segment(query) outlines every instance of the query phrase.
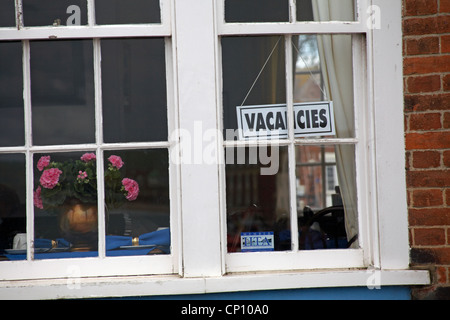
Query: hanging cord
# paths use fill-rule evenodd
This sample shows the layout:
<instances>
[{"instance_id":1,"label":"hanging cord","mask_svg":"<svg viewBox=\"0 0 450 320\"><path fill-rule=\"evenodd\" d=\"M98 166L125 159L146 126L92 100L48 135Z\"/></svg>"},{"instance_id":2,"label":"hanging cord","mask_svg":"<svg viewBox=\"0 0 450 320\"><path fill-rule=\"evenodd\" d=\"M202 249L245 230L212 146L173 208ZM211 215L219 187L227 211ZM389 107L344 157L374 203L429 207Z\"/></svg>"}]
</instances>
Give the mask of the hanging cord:
<instances>
[{"instance_id":1,"label":"hanging cord","mask_svg":"<svg viewBox=\"0 0 450 320\"><path fill-rule=\"evenodd\" d=\"M327 100L327 95L322 88L322 87L317 81L314 75L311 70L311 69L307 63L303 58L299 51L299 50L294 43L295 42L292 42L292 46L294 47L297 52L298 57L300 57L300 58L306 67L308 71L309 72L311 77L318 87L322 93L326 100Z\"/></svg>"},{"instance_id":2,"label":"hanging cord","mask_svg":"<svg viewBox=\"0 0 450 320\"><path fill-rule=\"evenodd\" d=\"M255 85L265 68L270 59L279 43L282 37L281 35L269 55L261 69L253 83L246 95L240 106L243 106L249 95L253 89Z\"/></svg>"}]
</instances>

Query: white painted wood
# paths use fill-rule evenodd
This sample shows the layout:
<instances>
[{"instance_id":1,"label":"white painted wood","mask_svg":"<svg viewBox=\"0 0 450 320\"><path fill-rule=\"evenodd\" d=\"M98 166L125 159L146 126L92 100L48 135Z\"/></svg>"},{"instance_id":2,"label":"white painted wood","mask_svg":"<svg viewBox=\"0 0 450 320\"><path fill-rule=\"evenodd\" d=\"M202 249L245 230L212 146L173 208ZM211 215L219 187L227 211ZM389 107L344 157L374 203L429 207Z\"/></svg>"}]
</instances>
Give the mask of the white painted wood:
<instances>
[{"instance_id":1,"label":"white painted wood","mask_svg":"<svg viewBox=\"0 0 450 320\"><path fill-rule=\"evenodd\" d=\"M372 40L373 68L374 84L373 88L374 118L376 139L377 195L377 205L379 220L379 226L380 260L382 268L397 269L408 268L409 262L409 249L405 170L405 158L403 104L402 57L401 1L373 0L372 4L381 8L381 29L373 29Z\"/></svg>"},{"instance_id":2,"label":"white painted wood","mask_svg":"<svg viewBox=\"0 0 450 320\"><path fill-rule=\"evenodd\" d=\"M94 26L95 24L95 0L87 0L87 5L88 25L90 26Z\"/></svg>"},{"instance_id":3,"label":"white painted wood","mask_svg":"<svg viewBox=\"0 0 450 320\"><path fill-rule=\"evenodd\" d=\"M181 239L180 234L181 226L181 197L182 193L180 189L180 166L176 163L180 163L179 158L179 154L177 154L175 146L178 141L171 141L171 134L178 128L178 116L177 89L176 73L175 64L176 50L173 44L173 39L165 37L166 77L168 120L168 145L164 147L169 150L169 178L170 188L169 192L170 202L170 219L171 241L171 246L170 251L173 257L173 272L181 274L182 270ZM164 9L171 9L172 7L168 5ZM174 161L171 159L177 159Z\"/></svg>"},{"instance_id":4,"label":"white painted wood","mask_svg":"<svg viewBox=\"0 0 450 320\"><path fill-rule=\"evenodd\" d=\"M30 61L30 45L28 41L22 41L23 53L22 52L23 72L23 96L25 113L24 111L25 129L25 150L24 148L26 159L26 192L26 222L27 244L27 260L32 260L34 253L33 245L34 223L34 206L32 194L33 194L33 155L29 150L29 148L32 144L32 129L31 108Z\"/></svg>"},{"instance_id":5,"label":"white painted wood","mask_svg":"<svg viewBox=\"0 0 450 320\"><path fill-rule=\"evenodd\" d=\"M68 277L77 277L77 279L85 277L119 276L159 274L171 274L173 271L173 259L172 255L145 255L141 256L127 256L96 258L92 257L80 258L58 259L51 259L28 261L2 261L0 264L0 282L7 280L34 279L64 279Z\"/></svg>"},{"instance_id":6,"label":"white painted wood","mask_svg":"<svg viewBox=\"0 0 450 320\"><path fill-rule=\"evenodd\" d=\"M27 230L29 235L34 234L32 187L33 152L95 151L99 154L105 150L159 148L168 148L171 159L177 160L170 163L172 251L170 255L124 257L105 257L103 253L97 258L42 260L32 261L31 244L28 240L28 261L0 261L0 298L36 299L175 294L345 286L366 286L370 277L379 275L380 285L403 285L426 284L430 282L428 271L408 271L408 255L407 218L404 171L401 39L401 6L399 2L384 0L358 0L358 22L295 22L295 0L290 0L290 23L224 23L224 0L161 0L161 24L137 25L95 26L93 10L88 18L88 26L64 27L0 28L0 40L23 40L24 88L26 144L22 147L1 147L0 153L24 153L27 161ZM220 134L212 137L202 145L191 145L191 153L177 149L179 141L176 135L166 142L102 144L102 132L96 131L97 142L92 144L53 146L32 146L30 85L29 80L29 40L38 39L104 38L111 37L165 37L167 74L169 135L178 128L201 139L206 130L222 132L220 43L219 36L285 34L287 55L289 50L290 36L302 33L356 33L358 47L354 47L354 63L359 67L367 65L366 73L355 73L356 138L338 139L292 139L256 142L282 145L290 147L290 176L295 177L293 144L355 144L357 149L357 170L361 241L363 249L296 251L298 244L294 241L294 251L226 254L226 220L223 147L246 144L242 142L222 141ZM94 56L96 72L96 124L101 125L100 40L94 40ZM368 28L368 7L371 3L383 9L382 28L378 30ZM213 163L204 163L200 155L207 147L216 153ZM287 96L290 101L292 87L287 84ZM94 9L93 0L88 0L88 8ZM290 204L293 212L296 205L293 197ZM104 239L99 241L101 252L104 247ZM104 233L104 221L98 225ZM287 76L287 83L292 83L292 76ZM296 194L292 184L289 193ZM364 36L368 42L364 51ZM292 60L288 58L287 71ZM242 272L237 275L223 273ZM298 232L294 225L291 232Z\"/></svg>"},{"instance_id":7,"label":"white painted wood","mask_svg":"<svg viewBox=\"0 0 450 320\"><path fill-rule=\"evenodd\" d=\"M283 23L230 23L219 25L218 30L219 35L225 36L226 35L263 35L284 34L288 34L292 35L296 34L319 33L365 33L366 31L364 24L357 22L297 22L293 23L285 22Z\"/></svg>"},{"instance_id":8,"label":"white painted wood","mask_svg":"<svg viewBox=\"0 0 450 320\"><path fill-rule=\"evenodd\" d=\"M221 233L219 211L220 206L217 150L219 146L217 134L207 141L203 141L203 134L208 131L217 133L216 84L216 37L214 25L213 2L208 0L174 0L176 19L175 33L177 41L178 99L179 105L179 119L180 129L185 135L183 139L185 148L181 151L182 229L182 241L184 276L189 277L217 276L222 274L221 265ZM209 145L216 156L212 164L205 163L203 153ZM187 134L191 138L185 140Z\"/></svg>"},{"instance_id":9,"label":"white painted wood","mask_svg":"<svg viewBox=\"0 0 450 320\"><path fill-rule=\"evenodd\" d=\"M286 93L287 109L288 131L288 138L289 142L288 149L288 167L289 189L290 227L290 231L292 235L298 235L298 230L297 198L296 179L296 155L294 141L295 141L294 126L294 108L293 104L294 100L293 96L294 78L292 70L294 70L293 59L293 50L292 36L285 36L285 56L286 66L285 70L286 80ZM296 252L299 248L299 240L297 236L291 238L291 251ZM290 2L291 21L296 21L296 12L294 3Z\"/></svg>"},{"instance_id":10,"label":"white painted wood","mask_svg":"<svg viewBox=\"0 0 450 320\"><path fill-rule=\"evenodd\" d=\"M322 269L357 268L364 268L363 257L363 251L360 249L327 249L323 250L313 250L289 251L263 252L241 253L233 253L227 254L227 258L226 263L227 267L227 271L232 272L273 271L300 270Z\"/></svg>"},{"instance_id":11,"label":"white painted wood","mask_svg":"<svg viewBox=\"0 0 450 320\"><path fill-rule=\"evenodd\" d=\"M104 156L101 147L103 140L103 116L102 93L102 83L101 60L101 39L93 39L93 54L94 80L95 119L96 151L95 149L97 163L104 163ZM100 258L104 258L106 249L105 238L105 215L104 192L104 179L98 179L98 195L97 199L98 211L98 250ZM104 170L103 166L97 165L97 177L104 177ZM89 23L93 22L93 12L88 17ZM94 9L92 1L87 5L91 8Z\"/></svg>"},{"instance_id":12,"label":"white painted wood","mask_svg":"<svg viewBox=\"0 0 450 320\"><path fill-rule=\"evenodd\" d=\"M92 27L84 27L80 33L74 34L78 27L62 27L57 30L63 38L93 38L93 63L94 67L96 142L91 144L38 146L33 146L32 137L32 119L30 76L30 46L26 34L30 31L33 39L44 39L56 29L52 27L37 27L16 29L6 28L0 30L0 40L7 39L13 30L23 42L23 64L25 119L25 145L21 147L12 147L0 148L1 153L22 153L26 154L27 208L27 261L1 261L0 266L0 280L13 279L25 279L65 278L75 269L77 276L81 277L110 275L167 274L178 271L178 245L172 245L172 251L169 255L105 257L105 238L104 183L103 179L98 179L99 231L99 258L34 260L33 239L34 232L33 175L33 154L46 152L95 151L98 163L103 163L103 150L110 150L171 148L169 141L134 143L115 143L107 144L103 143L103 136L101 70L101 52L100 39L94 37L96 33L83 32ZM108 26L103 32L110 28L115 31L108 36L134 36L139 34L139 29L152 36L170 35L170 11L171 7L168 3L164 8L166 26L163 33L155 33L161 26L155 28L143 25L137 26ZM168 106L169 129L176 127L174 105L174 75L172 48L170 41L166 41L166 59ZM171 221L173 225L172 240L177 241L177 222L177 202L176 192L173 187L170 192L172 211ZM177 187L178 179L177 172L172 165L169 171L171 186ZM103 166L97 166L97 176L104 176ZM89 24L94 25L94 16L92 11L89 15ZM92 0L87 4L90 9L95 8ZM103 27L93 27L92 30L103 29ZM18 1L19 12L22 2Z\"/></svg>"},{"instance_id":13,"label":"white painted wood","mask_svg":"<svg viewBox=\"0 0 450 320\"><path fill-rule=\"evenodd\" d=\"M430 283L428 273L422 270L355 270L342 270L272 273L237 275L229 275L220 277L200 278L180 278L176 276L153 276L117 277L88 278L80 279L70 277L63 279L12 281L0 282L0 299L4 300L29 299L84 298L119 297L139 297L152 295L197 294L239 291L272 290L284 289L334 287L368 287L376 290L382 286L403 285L425 285Z\"/></svg>"},{"instance_id":14,"label":"white painted wood","mask_svg":"<svg viewBox=\"0 0 450 320\"><path fill-rule=\"evenodd\" d=\"M0 40L19 40L58 39L70 39L93 38L129 37L165 37L171 35L171 29L169 24L140 24L138 25L120 25L84 26L30 27L24 27L19 30L15 28L1 28L0 33Z\"/></svg>"}]
</instances>

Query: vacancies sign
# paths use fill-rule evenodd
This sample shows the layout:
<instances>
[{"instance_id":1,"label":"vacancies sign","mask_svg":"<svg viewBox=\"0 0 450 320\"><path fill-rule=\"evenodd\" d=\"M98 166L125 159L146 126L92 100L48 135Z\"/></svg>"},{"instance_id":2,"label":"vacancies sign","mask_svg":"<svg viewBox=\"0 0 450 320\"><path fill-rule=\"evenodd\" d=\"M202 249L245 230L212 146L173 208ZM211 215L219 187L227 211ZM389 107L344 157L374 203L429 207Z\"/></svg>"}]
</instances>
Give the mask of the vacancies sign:
<instances>
[{"instance_id":1,"label":"vacancies sign","mask_svg":"<svg viewBox=\"0 0 450 320\"><path fill-rule=\"evenodd\" d=\"M287 106L284 104L275 104L271 105L263 105L245 106L237 107L237 117L240 140L266 139L269 138L288 138L288 130ZM297 103L293 105L294 113L294 131L295 137L310 136L326 136L335 135L335 129L333 103L330 101L321 101L323 102L301 103Z\"/></svg>"}]
</instances>

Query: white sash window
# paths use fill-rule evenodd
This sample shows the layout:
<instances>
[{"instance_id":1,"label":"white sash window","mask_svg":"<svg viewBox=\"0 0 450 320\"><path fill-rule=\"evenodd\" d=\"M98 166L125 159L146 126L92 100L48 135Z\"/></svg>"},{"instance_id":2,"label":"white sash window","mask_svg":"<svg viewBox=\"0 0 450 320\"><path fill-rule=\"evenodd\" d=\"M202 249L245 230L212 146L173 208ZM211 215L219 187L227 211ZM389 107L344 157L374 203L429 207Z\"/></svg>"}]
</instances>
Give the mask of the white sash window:
<instances>
[{"instance_id":1,"label":"white sash window","mask_svg":"<svg viewBox=\"0 0 450 320\"><path fill-rule=\"evenodd\" d=\"M0 294L20 294L19 286L28 278L28 295L35 298L172 294L358 285L376 285L423 284L429 281L427 273L409 270L408 233L404 168L401 37L401 4L385 0L308 1L294 0L155 0L123 1L83 0L58 2L21 0L0 3L0 186L10 201L2 203L0 241ZM71 195L85 203L93 203L97 211L89 244L78 239L58 212ZM77 182L64 190L63 162L82 165L72 180ZM112 187L111 181L120 181L123 186ZM102 282L108 282L108 289L100 290Z\"/></svg>"}]
</instances>

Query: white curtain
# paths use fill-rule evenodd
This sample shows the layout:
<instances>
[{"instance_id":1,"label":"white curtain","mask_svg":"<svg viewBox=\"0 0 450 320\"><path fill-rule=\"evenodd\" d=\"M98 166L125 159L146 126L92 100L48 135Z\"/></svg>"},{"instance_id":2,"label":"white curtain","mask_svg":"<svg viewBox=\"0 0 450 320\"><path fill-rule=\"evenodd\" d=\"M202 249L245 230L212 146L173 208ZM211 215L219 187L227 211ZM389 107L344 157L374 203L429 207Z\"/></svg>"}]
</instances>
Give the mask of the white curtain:
<instances>
[{"instance_id":1,"label":"white curtain","mask_svg":"<svg viewBox=\"0 0 450 320\"><path fill-rule=\"evenodd\" d=\"M327 99L333 101L335 117L337 137L342 138L352 137L354 130L353 85L352 42L350 35L317 35L322 72ZM345 210L346 231L348 240L352 239L358 232L357 202L355 161L354 148L346 145L336 145L336 160L339 183ZM312 0L314 21L354 21L353 0ZM351 247L358 247L358 241L354 241Z\"/></svg>"}]
</instances>

